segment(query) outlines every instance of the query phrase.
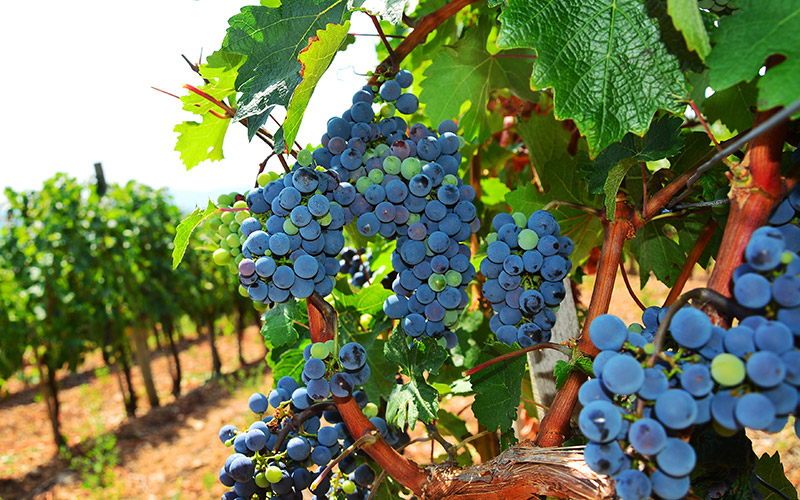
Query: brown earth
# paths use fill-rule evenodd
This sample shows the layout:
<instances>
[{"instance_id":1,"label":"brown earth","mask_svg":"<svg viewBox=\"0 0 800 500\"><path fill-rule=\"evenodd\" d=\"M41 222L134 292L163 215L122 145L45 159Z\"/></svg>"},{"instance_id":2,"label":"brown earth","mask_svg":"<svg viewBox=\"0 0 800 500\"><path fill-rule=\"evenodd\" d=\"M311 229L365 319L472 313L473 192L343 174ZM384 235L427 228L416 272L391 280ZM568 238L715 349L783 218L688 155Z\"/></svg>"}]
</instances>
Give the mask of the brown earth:
<instances>
[{"instance_id":1,"label":"brown earth","mask_svg":"<svg viewBox=\"0 0 800 500\"><path fill-rule=\"evenodd\" d=\"M180 354L184 375L181 397L176 400L170 395L171 383L166 356L154 357L153 369L162 406L152 410L148 408L138 371L134 369L135 385L139 390L139 418L127 419L114 372L107 373L98 354L89 358L76 374L64 374L61 383L62 427L74 455L101 449L102 439L95 441L98 436L114 436L119 463L111 469L106 487L83 487L81 475L71 470L67 459L59 458L51 436L44 403L38 400L36 388L25 388L22 383L13 382L8 386L10 393L0 404L0 499L82 499L86 498L163 500L219 498L226 489L217 481L217 471L230 451L219 442L217 431L224 424L231 423L240 427L248 425L251 418L246 399L256 390L264 391L272 382L262 361L264 350L257 327L249 327L245 337L245 357L250 363L241 369L238 364L235 335L222 336L217 342L226 375L219 379L210 378L211 360L207 340L189 334ZM800 486L800 442L788 426L780 434L750 433L757 454L779 452L788 476L795 486ZM620 279L617 284L611 311L629 323L639 321L641 312L632 300ZM638 277L631 276L636 292L646 305L657 305L666 292L664 287L652 280L643 292L638 290ZM420 443L408 449L408 454L422 464L444 453L438 443L432 450L430 443ZM471 432L478 431L469 407L470 399L460 398L445 403L454 412L462 411ZM589 277L581 287L584 302L588 301L593 281ZM701 286L703 281L694 280L688 286ZM423 435L422 425L411 436ZM535 421L522 423L535 428Z\"/></svg>"}]
</instances>

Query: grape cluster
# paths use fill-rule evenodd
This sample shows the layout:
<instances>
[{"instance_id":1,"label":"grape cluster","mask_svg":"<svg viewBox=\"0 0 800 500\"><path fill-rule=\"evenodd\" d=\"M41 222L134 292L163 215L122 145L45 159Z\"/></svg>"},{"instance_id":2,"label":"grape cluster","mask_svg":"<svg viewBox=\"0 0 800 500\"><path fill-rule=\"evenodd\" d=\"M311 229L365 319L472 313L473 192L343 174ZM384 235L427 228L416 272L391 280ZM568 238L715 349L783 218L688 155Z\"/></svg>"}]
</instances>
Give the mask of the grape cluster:
<instances>
[{"instance_id":1,"label":"grape cluster","mask_svg":"<svg viewBox=\"0 0 800 500\"><path fill-rule=\"evenodd\" d=\"M368 279L372 272L369 265L369 261L372 256L371 252L367 251L363 248L357 249L350 247L345 247L342 251L340 261L340 272L351 276L350 283L355 286L360 287L367 283Z\"/></svg>"},{"instance_id":2,"label":"grape cluster","mask_svg":"<svg viewBox=\"0 0 800 500\"><path fill-rule=\"evenodd\" d=\"M492 224L495 231L488 236L487 257L480 263L480 271L486 279L482 288L483 295L490 302L495 313L490 321L490 328L497 336L499 341L511 346L516 342L525 347L549 341L555 321L554 308L558 307L565 295L563 280L573 268L569 257L574 249L573 241L565 236L559 236L560 226L550 212L539 210L527 217L520 212L512 214L502 213L494 217Z\"/></svg>"},{"instance_id":3,"label":"grape cluster","mask_svg":"<svg viewBox=\"0 0 800 500\"><path fill-rule=\"evenodd\" d=\"M251 394L248 403L250 410L260 416L246 429L240 430L231 425L224 425L219 432L219 438L225 444L233 447L233 452L218 473L221 484L233 488L222 496L223 500L250 498L255 494L262 498L302 499L304 490L309 490L314 499L343 498L350 500L363 500L369 496L371 484L375 481L375 472L358 451L344 457L337 465L335 470L312 489L312 484L327 465L354 442L339 413L333 409L320 412L304 412L314 401L308 396L313 390L299 385L292 377L285 376L278 381L277 386L268 396L261 393ZM377 406L368 402L364 391L355 391L353 395L357 403L391 445L399 446L409 441L408 434L391 431L384 420L377 416ZM320 342L314 350L319 355L324 344Z\"/></svg>"},{"instance_id":4,"label":"grape cluster","mask_svg":"<svg viewBox=\"0 0 800 500\"><path fill-rule=\"evenodd\" d=\"M446 337L448 346L453 347L458 341L451 330L468 301L466 286L475 276L469 247L461 244L480 228L473 202L476 193L458 177L463 138L457 135L457 125L449 120L442 122L435 133L420 123L410 125L395 112L410 115L418 110L419 101L411 92L402 92L412 84L413 76L407 71L400 71L393 80L384 81L377 95L374 87L364 87L353 96L352 107L341 116L329 119L320 147L313 152L314 162L336 173L341 181L333 198L344 207L345 224L355 220L358 232L367 237L380 236L387 239L396 239L396 247L392 255L392 265L398 274L392 284L393 295L384 303L384 310L389 317L400 320L405 332L412 337L422 336ZM378 114L373 111L374 104L382 104Z\"/></svg>"},{"instance_id":5,"label":"grape cluster","mask_svg":"<svg viewBox=\"0 0 800 500\"><path fill-rule=\"evenodd\" d=\"M241 221L248 217L247 205L242 196L236 193L221 194L217 201L218 206L224 210L221 214L210 219L209 223L212 229L216 232L218 247L214 249L212 256L215 263L221 266L227 266L232 274L238 274L238 264L244 258L241 252L241 246L245 240L239 231Z\"/></svg>"},{"instance_id":6,"label":"grape cluster","mask_svg":"<svg viewBox=\"0 0 800 500\"><path fill-rule=\"evenodd\" d=\"M299 155L298 161L290 172L249 192L246 197L246 204L251 215L240 221L239 231L244 239L241 250L243 257L238 263L239 279L251 299L257 302L270 303L286 302L291 297L302 299L316 293L324 297L332 291L340 266L337 256L344 246L343 227L345 223L344 210L333 198L338 185L337 177L310 167L311 161L308 155Z\"/></svg>"},{"instance_id":7,"label":"grape cluster","mask_svg":"<svg viewBox=\"0 0 800 500\"><path fill-rule=\"evenodd\" d=\"M366 361L367 354L365 349L360 344L353 342L343 345L339 351L338 360L331 355L334 347L333 340L310 344L305 348L303 354L305 361L302 378L307 387L298 389L305 392L312 401L319 401L327 399L331 394L338 397L347 397L351 395L355 386L363 385L369 380L371 373ZM295 394L282 394L280 401L285 401Z\"/></svg>"},{"instance_id":8,"label":"grape cluster","mask_svg":"<svg viewBox=\"0 0 800 500\"><path fill-rule=\"evenodd\" d=\"M647 361L653 353L654 336L669 309L649 308L643 314L643 325L635 324L628 327L616 316L600 315L589 326L591 341L600 351L593 363L594 377L580 388L579 400L584 407L579 416L579 428L590 441L585 450L586 463L596 472L614 476L620 499L643 499L653 495L667 500L683 498L689 490L691 473L697 460L694 449L681 438L689 427L708 424L721 435L731 435L744 428L775 432L782 430L791 415L797 415L800 402L800 349L796 348L797 324L787 320L783 312L789 310L793 289L780 283L790 277L797 279L800 272L800 258L793 250L787 250L781 232L766 226L754 232L745 251L746 262L737 271L733 297L752 312L728 330L712 325L707 315L698 309L685 307L675 312L668 326L667 350L656 354L654 365ZM800 429L795 419L795 430L800 436Z\"/></svg>"}]
</instances>

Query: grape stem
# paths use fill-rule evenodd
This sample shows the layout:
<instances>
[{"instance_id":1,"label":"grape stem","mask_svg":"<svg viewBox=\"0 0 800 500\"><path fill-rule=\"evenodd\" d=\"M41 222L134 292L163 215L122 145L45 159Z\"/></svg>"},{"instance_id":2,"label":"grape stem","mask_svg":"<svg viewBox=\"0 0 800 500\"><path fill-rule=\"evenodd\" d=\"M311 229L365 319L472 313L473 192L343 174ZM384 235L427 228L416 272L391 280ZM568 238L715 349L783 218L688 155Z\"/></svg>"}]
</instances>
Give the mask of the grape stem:
<instances>
[{"instance_id":1,"label":"grape stem","mask_svg":"<svg viewBox=\"0 0 800 500\"><path fill-rule=\"evenodd\" d=\"M309 418L325 411L336 411L336 406L332 401L328 400L323 402L317 403L291 418L291 425L285 425L279 432L276 437L275 450L279 450L290 431L294 429L299 429L302 424Z\"/></svg>"},{"instance_id":2,"label":"grape stem","mask_svg":"<svg viewBox=\"0 0 800 500\"><path fill-rule=\"evenodd\" d=\"M332 461L325 468L314 481L309 489L314 491L324 479L340 461L363 446L374 444L378 439L378 433L377 429L373 429L359 438Z\"/></svg>"},{"instance_id":3,"label":"grape stem","mask_svg":"<svg viewBox=\"0 0 800 500\"><path fill-rule=\"evenodd\" d=\"M443 438L439 432L435 424L430 423L425 426L428 433L430 437L441 445L447 453L448 457L448 462L456 463L456 456L455 452L457 448Z\"/></svg>"},{"instance_id":4,"label":"grape stem","mask_svg":"<svg viewBox=\"0 0 800 500\"><path fill-rule=\"evenodd\" d=\"M648 367L653 367L662 349L670 323L677 312L691 300L695 300L712 306L718 311L723 311L732 316L741 317L752 313L755 311L744 308L735 301L710 288L696 288L685 293L678 297L668 310L664 317L661 321L653 341L653 353L650 354L647 361Z\"/></svg>"},{"instance_id":5,"label":"grape stem","mask_svg":"<svg viewBox=\"0 0 800 500\"><path fill-rule=\"evenodd\" d=\"M544 349L552 349L560 352L569 357L573 354L570 348L562 344L547 342L543 342L519 350L504 354L480 364L464 372L464 376L470 376L482 370L487 367L506 360L515 357L534 351Z\"/></svg>"},{"instance_id":6,"label":"grape stem","mask_svg":"<svg viewBox=\"0 0 800 500\"><path fill-rule=\"evenodd\" d=\"M482 437L493 433L491 432L493 431L485 430L466 438L457 444L454 448L454 454L461 448L470 442L478 439Z\"/></svg>"},{"instance_id":7,"label":"grape stem","mask_svg":"<svg viewBox=\"0 0 800 500\"><path fill-rule=\"evenodd\" d=\"M682 291L686 283L691 276L693 270L708 243L718 227L718 223L712 218L710 218L689 253L665 301L663 307L667 307L675 301Z\"/></svg>"},{"instance_id":8,"label":"grape stem","mask_svg":"<svg viewBox=\"0 0 800 500\"><path fill-rule=\"evenodd\" d=\"M371 19L376 30L388 52L390 58L392 62L392 73L396 74L399 70L399 62L396 57L395 53L383 31L379 21L375 15L368 14Z\"/></svg>"},{"instance_id":9,"label":"grape stem","mask_svg":"<svg viewBox=\"0 0 800 500\"><path fill-rule=\"evenodd\" d=\"M619 265L623 280L629 294L639 308L643 311L647 308L636 295L631 285L622 259L620 259Z\"/></svg>"},{"instance_id":10,"label":"grape stem","mask_svg":"<svg viewBox=\"0 0 800 500\"><path fill-rule=\"evenodd\" d=\"M718 151L723 151L719 143L713 134L704 118L698 108L694 100L690 99L688 102L695 114L697 118L700 123L715 146Z\"/></svg>"},{"instance_id":11,"label":"grape stem","mask_svg":"<svg viewBox=\"0 0 800 500\"><path fill-rule=\"evenodd\" d=\"M785 500L791 500L788 496L776 487L762 478L758 474L754 474L754 477L764 486Z\"/></svg>"},{"instance_id":12,"label":"grape stem","mask_svg":"<svg viewBox=\"0 0 800 500\"><path fill-rule=\"evenodd\" d=\"M372 484L370 487L370 494L366 500L373 500L375 496L380 485L384 479L386 475L386 471L382 470L380 474Z\"/></svg>"}]
</instances>

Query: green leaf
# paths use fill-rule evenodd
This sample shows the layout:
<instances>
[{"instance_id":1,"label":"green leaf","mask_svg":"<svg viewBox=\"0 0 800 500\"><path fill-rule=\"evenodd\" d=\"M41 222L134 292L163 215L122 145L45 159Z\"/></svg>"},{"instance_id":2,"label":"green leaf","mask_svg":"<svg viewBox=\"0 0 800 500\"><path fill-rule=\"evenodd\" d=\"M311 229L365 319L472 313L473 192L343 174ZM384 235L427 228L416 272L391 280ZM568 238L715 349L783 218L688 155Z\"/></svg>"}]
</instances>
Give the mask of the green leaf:
<instances>
[{"instance_id":1,"label":"green leaf","mask_svg":"<svg viewBox=\"0 0 800 500\"><path fill-rule=\"evenodd\" d=\"M380 19L399 26L403 24L402 17L409 0L348 0L347 8L351 10L360 10L376 16Z\"/></svg>"},{"instance_id":2,"label":"green leaf","mask_svg":"<svg viewBox=\"0 0 800 500\"><path fill-rule=\"evenodd\" d=\"M370 314L375 315L382 312L383 302L390 296L394 294L391 291L387 290L379 283L373 282L371 286L366 286L362 288L355 294L344 294L337 290L333 292L335 300L339 309L350 307L360 314Z\"/></svg>"},{"instance_id":3,"label":"green leaf","mask_svg":"<svg viewBox=\"0 0 800 500\"><path fill-rule=\"evenodd\" d=\"M401 428L407 424L413 428L417 420L428 423L435 419L438 411L439 392L427 383L424 376L424 372L436 374L447 357L447 351L431 338L425 338L421 341L415 341L409 347L407 335L401 329L395 329L384 347L384 353L386 360L402 367L402 371L410 378L409 382L401 385L396 385L391 394L387 403L386 416L387 422Z\"/></svg>"},{"instance_id":4,"label":"green leaf","mask_svg":"<svg viewBox=\"0 0 800 500\"><path fill-rule=\"evenodd\" d=\"M205 160L216 161L224 158L222 148L225 136L230 120L221 118L209 113L203 116L202 122L186 121L175 126L173 131L178 133L178 139L174 150L180 152L180 157L185 166L189 170Z\"/></svg>"},{"instance_id":5,"label":"green leaf","mask_svg":"<svg viewBox=\"0 0 800 500\"><path fill-rule=\"evenodd\" d=\"M755 78L748 82L740 82L730 87L716 92L705 101L703 111L710 123L720 120L729 130L741 132L752 127L754 115L752 109L756 106L758 91Z\"/></svg>"},{"instance_id":6,"label":"green leaf","mask_svg":"<svg viewBox=\"0 0 800 500\"><path fill-rule=\"evenodd\" d=\"M218 210L215 204L210 199L205 210L202 210L198 207L189 215L180 222L177 227L174 239L174 247L172 253L172 263L173 269L176 269L183 259L191 235L194 230L200 223Z\"/></svg>"},{"instance_id":7,"label":"green leaf","mask_svg":"<svg viewBox=\"0 0 800 500\"><path fill-rule=\"evenodd\" d=\"M702 19L700 10L696 0L667 0L667 6L668 12L676 29L682 33L686 41L687 47L697 53L703 61L711 51L709 37Z\"/></svg>"},{"instance_id":8,"label":"green leaf","mask_svg":"<svg viewBox=\"0 0 800 500\"><path fill-rule=\"evenodd\" d=\"M295 320L300 314L296 301L290 301L283 304L277 304L261 316L264 323L262 326L261 333L267 343L273 347L277 347L294 344L297 340L299 336L294 324Z\"/></svg>"},{"instance_id":9,"label":"green leaf","mask_svg":"<svg viewBox=\"0 0 800 500\"><path fill-rule=\"evenodd\" d=\"M537 170L541 172L546 164L567 154L571 136L570 131L564 128L562 123L556 121L552 115L540 115L533 112L527 121L521 121L517 126L517 130L527 147L530 159Z\"/></svg>"},{"instance_id":10,"label":"green leaf","mask_svg":"<svg viewBox=\"0 0 800 500\"><path fill-rule=\"evenodd\" d=\"M498 177L490 177L488 178L482 178L480 182L482 194L481 197L481 201L487 206L494 205L505 201L505 196L511 191Z\"/></svg>"},{"instance_id":11,"label":"green leaf","mask_svg":"<svg viewBox=\"0 0 800 500\"><path fill-rule=\"evenodd\" d=\"M289 376L299 381L305 364L305 360L303 356L303 351L311 342L308 338L296 346L291 346L285 345L278 348L271 348L267 357L268 364L272 370L272 377L275 384L283 376Z\"/></svg>"},{"instance_id":12,"label":"green leaf","mask_svg":"<svg viewBox=\"0 0 800 500\"><path fill-rule=\"evenodd\" d=\"M793 500L798 500L798 493L789 479L787 478L778 451L771 456L765 453L758 459L756 463L755 474L789 498ZM782 497L775 492L767 488L759 482L756 486L762 494L765 500L777 500Z\"/></svg>"},{"instance_id":13,"label":"green leaf","mask_svg":"<svg viewBox=\"0 0 800 500\"><path fill-rule=\"evenodd\" d=\"M554 88L555 114L560 120L573 119L586 138L593 155L630 132L641 135L646 132L656 110L662 108L678 113L682 107L677 98L686 95L686 86L679 59L670 52L662 37L657 16L650 17L650 1L630 0L602 0L578 3L571 0L512 0L500 16L502 24L497 43L501 48L528 47L536 49L537 57L531 78L531 89Z\"/></svg>"},{"instance_id":14,"label":"green leaf","mask_svg":"<svg viewBox=\"0 0 800 500\"><path fill-rule=\"evenodd\" d=\"M640 287L643 289L647 282L651 272L655 275L657 279L669 287L673 285L686 258L686 253L676 241L666 233L674 231L672 225L661 221L652 221L639 230L634 239L629 242L630 248L639 263ZM691 239L691 235L678 233L683 238Z\"/></svg>"},{"instance_id":15,"label":"green leaf","mask_svg":"<svg viewBox=\"0 0 800 500\"><path fill-rule=\"evenodd\" d=\"M639 162L655 161L674 155L680 151L684 144L684 137L680 134L681 118L666 116L654 122L643 138L629 133L620 142L612 144L602 151L588 169L588 178L589 190L593 193L604 193L608 220L614 220L615 214L617 192L628 170Z\"/></svg>"},{"instance_id":16,"label":"green leaf","mask_svg":"<svg viewBox=\"0 0 800 500\"><path fill-rule=\"evenodd\" d=\"M593 360L586 356L580 356L575 359L575 364L576 368L588 375L592 377L594 376L593 367Z\"/></svg>"},{"instance_id":17,"label":"green leaf","mask_svg":"<svg viewBox=\"0 0 800 500\"><path fill-rule=\"evenodd\" d=\"M531 68L531 59L495 57L486 50L486 42L491 26L485 19L469 30L451 47L444 47L434 55L431 65L423 72L425 79L419 84L422 89L419 98L426 106L425 111L433 123L458 117L465 139L469 141L476 137L482 141L491 133L486 105L491 90L507 88L523 99L535 100L535 94L529 88L527 76ZM506 53L512 55L533 55L527 51L515 51Z\"/></svg>"},{"instance_id":18,"label":"green leaf","mask_svg":"<svg viewBox=\"0 0 800 500\"><path fill-rule=\"evenodd\" d=\"M569 375L572 371L573 367L570 363L562 360L557 360L554 369L554 373L556 384L556 389L561 389L566 381Z\"/></svg>"},{"instance_id":19,"label":"green leaf","mask_svg":"<svg viewBox=\"0 0 800 500\"><path fill-rule=\"evenodd\" d=\"M508 193L505 200L514 212L520 212L530 215L533 211L541 209L550 202L563 201L596 209L601 206L601 198L588 192L583 176L578 166L585 158L575 158L565 155L549 161L537 171L545 189L544 193L539 193L535 185L527 184ZM592 248L601 244L603 230L600 218L577 208L560 205L549 209L561 226L561 234L570 237L576 246L571 258L575 264L580 264L588 257Z\"/></svg>"},{"instance_id":20,"label":"green leaf","mask_svg":"<svg viewBox=\"0 0 800 500\"><path fill-rule=\"evenodd\" d=\"M345 21L345 0L294 0L283 3L278 9L259 6L244 6L239 13L231 18L223 46L228 51L247 56L246 62L240 67L236 82L237 90L242 93L236 119L248 119L248 137L253 137L258 129L265 123L272 109L277 105L288 108L291 97L301 82L301 65L298 59L300 52L308 46L308 40L319 30L324 30L328 24L341 24Z\"/></svg>"},{"instance_id":21,"label":"green leaf","mask_svg":"<svg viewBox=\"0 0 800 500\"><path fill-rule=\"evenodd\" d=\"M312 94L322 76L328 68L346 37L351 23L347 20L344 25L328 24L324 30L318 30L315 37L310 39L307 47L300 51L298 59L301 65L300 73L302 81L295 90L288 107L285 121L275 134L275 149L281 152L287 144L289 150L298 133L302 119Z\"/></svg>"},{"instance_id":22,"label":"green leaf","mask_svg":"<svg viewBox=\"0 0 800 500\"><path fill-rule=\"evenodd\" d=\"M470 433L466 426L466 423L460 418L454 414L440 408L437 415L437 427L443 435L449 435L460 441L470 435Z\"/></svg>"},{"instance_id":23,"label":"green leaf","mask_svg":"<svg viewBox=\"0 0 800 500\"><path fill-rule=\"evenodd\" d=\"M775 54L782 54L786 59L768 70L765 75L758 79L758 109L767 109L777 106L785 106L795 101L800 93L800 80L797 76L800 72L800 32L795 28L800 20L800 3L794 0L775 0L768 3L756 0L742 0L736 3L740 7L731 15L719 19L719 27L712 35L713 49L706 61L710 69L710 85L717 91L743 81L748 81L755 78L768 57Z\"/></svg>"},{"instance_id":24,"label":"green leaf","mask_svg":"<svg viewBox=\"0 0 800 500\"><path fill-rule=\"evenodd\" d=\"M499 430L504 431L510 429L516 419L518 406L520 402L522 378L525 374L526 356L517 356L507 361L489 366L468 377L476 394L472 407L473 412L479 423L491 431ZM483 362L513 350L512 348L500 343L491 343L486 345L478 361Z\"/></svg>"}]
</instances>

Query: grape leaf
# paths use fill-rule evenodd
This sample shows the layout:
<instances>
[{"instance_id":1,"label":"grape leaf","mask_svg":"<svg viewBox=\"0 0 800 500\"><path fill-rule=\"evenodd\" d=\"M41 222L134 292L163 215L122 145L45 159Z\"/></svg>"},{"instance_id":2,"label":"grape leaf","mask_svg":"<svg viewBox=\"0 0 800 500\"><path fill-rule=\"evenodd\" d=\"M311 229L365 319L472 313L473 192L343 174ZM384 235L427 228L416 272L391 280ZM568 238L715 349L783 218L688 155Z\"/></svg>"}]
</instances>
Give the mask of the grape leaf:
<instances>
[{"instance_id":1,"label":"grape leaf","mask_svg":"<svg viewBox=\"0 0 800 500\"><path fill-rule=\"evenodd\" d=\"M543 169L546 163L567 154L571 136L570 131L564 128L561 123L557 122L551 114L543 115L533 113L527 121L520 121L517 126L517 130L527 147L530 158L535 168L539 171Z\"/></svg>"},{"instance_id":2,"label":"grape leaf","mask_svg":"<svg viewBox=\"0 0 800 500\"><path fill-rule=\"evenodd\" d=\"M487 207L498 203L504 202L506 193L507 194L511 191L498 177L490 177L480 179L481 191L481 200Z\"/></svg>"},{"instance_id":3,"label":"grape leaf","mask_svg":"<svg viewBox=\"0 0 800 500\"><path fill-rule=\"evenodd\" d=\"M191 235L195 228L204 220L213 214L217 212L218 208L210 199L205 210L202 210L198 207L178 224L174 240L174 247L172 253L172 260L173 270L177 268L183 259Z\"/></svg>"},{"instance_id":4,"label":"grape leaf","mask_svg":"<svg viewBox=\"0 0 800 500\"><path fill-rule=\"evenodd\" d=\"M652 271L657 279L669 287L673 285L686 258L686 254L678 243L665 234L665 223L658 221L651 221L638 231L634 239L630 241L630 248L639 262L640 286L643 289L647 282Z\"/></svg>"},{"instance_id":5,"label":"grape leaf","mask_svg":"<svg viewBox=\"0 0 800 500\"><path fill-rule=\"evenodd\" d=\"M181 159L188 170L205 160L216 161L223 159L223 142L230 120L212 114L211 110L224 115L224 111L208 99L195 93L190 93L181 97L184 110L200 115L202 122L186 121L177 125L173 130L179 134L175 148L180 154ZM229 98L235 106L235 93L234 84L238 70L244 59L241 55L235 54L222 50L218 50L209 56L206 64L201 65L199 69L201 76L209 82L205 85L199 86L200 90L220 101Z\"/></svg>"},{"instance_id":6,"label":"grape leaf","mask_svg":"<svg viewBox=\"0 0 800 500\"><path fill-rule=\"evenodd\" d=\"M756 76L768 57L775 54L782 54L786 59L768 70L765 75L758 79L758 109L767 109L777 106L785 106L793 102L800 93L800 80L797 76L800 71L800 33L796 28L800 15L800 4L795 0L774 0L767 5L758 0L742 0L736 3L740 8L731 15L720 19L718 28L712 35L713 49L706 61L710 69L710 83L712 88L721 90L740 82L750 80Z\"/></svg>"},{"instance_id":7,"label":"grape leaf","mask_svg":"<svg viewBox=\"0 0 800 500\"><path fill-rule=\"evenodd\" d=\"M786 476L779 453L775 452L773 455L763 454L756 462L755 474L769 484L781 492L787 497L793 500L798 500L798 493L791 482ZM767 488L759 482L756 486L763 495L765 500L777 500L783 497L777 493Z\"/></svg>"},{"instance_id":8,"label":"grape leaf","mask_svg":"<svg viewBox=\"0 0 800 500\"><path fill-rule=\"evenodd\" d=\"M421 89L420 100L426 104L426 112L434 125L445 119L459 118L459 125L463 130L464 137L469 141L474 138L485 139L491 133L486 107L491 90L508 88L523 99L535 100L536 94L530 90L527 77L531 67L530 59L497 57L486 51L486 41L492 26L489 22L480 22L465 32L462 38L451 47L444 47L433 56L432 63L423 73L425 78L420 84ZM513 55L532 55L528 50L503 53Z\"/></svg>"},{"instance_id":9,"label":"grape leaf","mask_svg":"<svg viewBox=\"0 0 800 500\"><path fill-rule=\"evenodd\" d=\"M338 291L334 291L334 297L337 303L337 309L351 307L360 314L370 314L374 315L380 313L384 302L389 296L393 295L392 291L387 290L379 283L374 283L370 286L366 286L362 288L355 294L344 294Z\"/></svg>"},{"instance_id":10,"label":"grape leaf","mask_svg":"<svg viewBox=\"0 0 800 500\"><path fill-rule=\"evenodd\" d=\"M440 408L437 415L437 427L443 435L453 436L458 442L470 435L465 423L463 420L454 414Z\"/></svg>"},{"instance_id":11,"label":"grape leaf","mask_svg":"<svg viewBox=\"0 0 800 500\"><path fill-rule=\"evenodd\" d=\"M585 158L574 158L565 154L547 162L542 168L537 168L537 172L544 187L545 191L541 194L533 184L527 184L508 193L505 200L514 212L520 212L530 215L533 211L541 209L550 202L562 201L591 208L601 207L601 198L588 192L585 181L578 166ZM576 246L571 258L576 265L582 263L589 255L592 248L602 244L602 224L599 217L572 206L559 205L549 209L561 226L561 235L570 237Z\"/></svg>"},{"instance_id":12,"label":"grape leaf","mask_svg":"<svg viewBox=\"0 0 800 500\"><path fill-rule=\"evenodd\" d=\"M473 412L479 423L484 426L490 431L495 431L499 428L501 432L510 429L516 419L518 406L520 402L522 378L526 372L525 368L526 356L518 356L506 361L489 366L470 376L469 379L476 394L474 402L472 406ZM510 351L514 349L501 343L492 343L487 345L479 358L479 362L483 362Z\"/></svg>"},{"instance_id":13,"label":"grape leaf","mask_svg":"<svg viewBox=\"0 0 800 500\"><path fill-rule=\"evenodd\" d=\"M277 385L277 381L284 376L289 376L297 380L301 380L301 375L306 362L303 356L304 348L312 342L308 338L295 346L284 346L277 348L270 348L267 357L267 362L272 370L272 380Z\"/></svg>"},{"instance_id":14,"label":"grape leaf","mask_svg":"<svg viewBox=\"0 0 800 500\"><path fill-rule=\"evenodd\" d=\"M263 324L261 333L267 343L273 347L279 347L294 344L299 337L297 330L294 325L294 320L300 315L296 301L290 301L283 304L277 304L262 315Z\"/></svg>"},{"instance_id":15,"label":"grape leaf","mask_svg":"<svg viewBox=\"0 0 800 500\"><path fill-rule=\"evenodd\" d=\"M401 366L402 370L409 378L409 382L401 385L396 385L389 398L386 409L386 421L401 428L407 424L414 428L417 420L428 423L436 418L439 405L439 392L425 381L424 371L435 375L447 357L447 351L431 338L425 338L420 342L414 342L409 348L407 335L399 328L394 330L384 348L385 360Z\"/></svg>"},{"instance_id":16,"label":"grape leaf","mask_svg":"<svg viewBox=\"0 0 800 500\"><path fill-rule=\"evenodd\" d=\"M682 107L676 97L686 95L687 91L679 60L661 39L662 34L657 17L651 17L650 8L652 1L628 0L604 0L577 3L570 0L512 0L500 16L502 24L497 43L502 48L529 47L536 49L537 57L531 77L531 89L554 88L555 115L562 119L573 119L586 138L593 155L630 132L641 135L646 132L656 110L662 108L678 113Z\"/></svg>"},{"instance_id":17,"label":"grape leaf","mask_svg":"<svg viewBox=\"0 0 800 500\"><path fill-rule=\"evenodd\" d=\"M251 139L267 119L272 109L277 105L288 108L291 97L302 80L300 63L298 59L300 52L308 46L308 40L319 30L324 30L327 25L344 23L346 13L344 0L294 0L283 3L278 9L261 6L244 6L239 13L231 18L223 46L225 50L248 57L239 70L236 82L237 89L242 95L235 119L248 119L248 134Z\"/></svg>"},{"instance_id":18,"label":"grape leaf","mask_svg":"<svg viewBox=\"0 0 800 500\"><path fill-rule=\"evenodd\" d=\"M605 193L605 203L608 220L614 220L616 204L616 194L627 171L638 162L654 161L669 157L678 153L684 144L684 139L680 132L681 118L665 116L652 123L647 133L642 137L629 133L619 142L612 144L602 151L588 168L588 186L591 193Z\"/></svg>"},{"instance_id":19,"label":"grape leaf","mask_svg":"<svg viewBox=\"0 0 800 500\"><path fill-rule=\"evenodd\" d=\"M755 79L748 82L741 82L722 90L717 91L705 101L703 111L710 123L720 120L731 131L735 130L741 132L752 127L754 115L751 109L756 105L758 92Z\"/></svg>"},{"instance_id":20,"label":"grape leaf","mask_svg":"<svg viewBox=\"0 0 800 500\"><path fill-rule=\"evenodd\" d=\"M560 390L563 386L567 379L573 368L568 362L561 360L557 360L553 370L556 384L556 388Z\"/></svg>"},{"instance_id":21,"label":"grape leaf","mask_svg":"<svg viewBox=\"0 0 800 500\"><path fill-rule=\"evenodd\" d=\"M351 10L360 10L376 16L380 19L384 20L396 25L402 25L402 17L409 0L348 0L347 8Z\"/></svg>"},{"instance_id":22,"label":"grape leaf","mask_svg":"<svg viewBox=\"0 0 800 500\"><path fill-rule=\"evenodd\" d=\"M350 25L350 21L345 21L344 25L328 24L324 30L318 30L316 36L310 39L307 47L300 51L298 59L301 65L300 73L302 81L297 87L290 101L285 120L283 124L275 133L275 150L282 151L288 143L290 149L297 135L304 114L314 89L334 58L347 35Z\"/></svg>"},{"instance_id":23,"label":"grape leaf","mask_svg":"<svg viewBox=\"0 0 800 500\"><path fill-rule=\"evenodd\" d=\"M704 60L711 51L710 41L696 0L667 0L667 9L670 16L676 29L682 33L686 41L687 47L695 52Z\"/></svg>"}]
</instances>

